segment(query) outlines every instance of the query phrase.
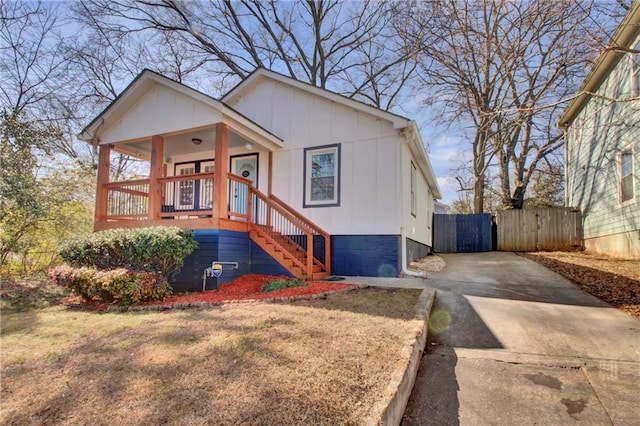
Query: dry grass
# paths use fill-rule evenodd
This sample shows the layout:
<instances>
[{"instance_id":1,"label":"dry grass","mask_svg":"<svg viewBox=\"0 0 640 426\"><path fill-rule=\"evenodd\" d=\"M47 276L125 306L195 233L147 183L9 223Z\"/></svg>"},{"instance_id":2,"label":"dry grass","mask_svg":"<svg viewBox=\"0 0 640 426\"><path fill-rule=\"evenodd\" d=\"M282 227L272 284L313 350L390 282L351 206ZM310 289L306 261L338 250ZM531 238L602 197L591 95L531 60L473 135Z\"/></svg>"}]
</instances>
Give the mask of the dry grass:
<instances>
[{"instance_id":1,"label":"dry grass","mask_svg":"<svg viewBox=\"0 0 640 426\"><path fill-rule=\"evenodd\" d=\"M59 306L15 312L2 312L2 378L0 398L0 424L7 424L271 424L359 424L384 393L403 345L411 338L415 328L414 309L420 291L364 289L313 301L279 304L251 303L204 310L126 313L99 313L70 310Z\"/></svg>"},{"instance_id":2,"label":"dry grass","mask_svg":"<svg viewBox=\"0 0 640 426\"><path fill-rule=\"evenodd\" d=\"M611 258L603 255L592 254L587 252L538 252L524 254L522 255L537 262L568 279L590 294L603 300L635 317L640 318L640 262L636 260L628 260Z\"/></svg>"}]
</instances>

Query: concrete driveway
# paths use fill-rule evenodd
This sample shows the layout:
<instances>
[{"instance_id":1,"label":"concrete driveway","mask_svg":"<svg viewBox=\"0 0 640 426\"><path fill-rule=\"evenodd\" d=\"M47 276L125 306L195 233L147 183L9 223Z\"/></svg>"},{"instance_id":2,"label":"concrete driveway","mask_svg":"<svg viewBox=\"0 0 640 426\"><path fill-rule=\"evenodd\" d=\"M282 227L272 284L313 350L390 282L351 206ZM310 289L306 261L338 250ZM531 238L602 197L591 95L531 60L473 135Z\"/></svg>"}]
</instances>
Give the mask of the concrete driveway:
<instances>
[{"instance_id":1,"label":"concrete driveway","mask_svg":"<svg viewBox=\"0 0 640 426\"><path fill-rule=\"evenodd\" d=\"M573 284L536 263L510 253L483 253L442 255L447 264L446 268L426 280L427 286L436 288L436 300L430 318L429 339L402 425L486 425L490 424L547 425L581 424L588 425L640 425L640 321L583 292Z\"/></svg>"}]
</instances>

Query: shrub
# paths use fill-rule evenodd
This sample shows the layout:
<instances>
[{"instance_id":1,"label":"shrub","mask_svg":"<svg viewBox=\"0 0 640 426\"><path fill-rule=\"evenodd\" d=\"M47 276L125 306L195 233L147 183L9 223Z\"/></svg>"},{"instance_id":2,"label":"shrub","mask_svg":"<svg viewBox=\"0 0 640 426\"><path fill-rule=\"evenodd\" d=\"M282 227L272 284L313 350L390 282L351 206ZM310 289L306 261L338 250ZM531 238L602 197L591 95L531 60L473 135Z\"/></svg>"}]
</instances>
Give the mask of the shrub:
<instances>
[{"instance_id":1,"label":"shrub","mask_svg":"<svg viewBox=\"0 0 640 426\"><path fill-rule=\"evenodd\" d=\"M142 271L137 272L123 268L108 270L98 270L94 268L84 267L77 268L66 265L62 265L49 270L49 277L57 284L66 287L76 294L88 301L96 297L107 303L117 300L126 305L151 300L162 300L171 294L172 289L165 279L160 275L154 272Z\"/></svg>"},{"instance_id":2,"label":"shrub","mask_svg":"<svg viewBox=\"0 0 640 426\"><path fill-rule=\"evenodd\" d=\"M61 258L74 267L87 267L108 270L122 268L158 273L169 282L181 268L185 258L198 246L193 237L193 231L174 227L151 227L132 229L118 229L96 232L87 236L71 240L63 244L58 251Z\"/></svg>"},{"instance_id":3,"label":"shrub","mask_svg":"<svg viewBox=\"0 0 640 426\"><path fill-rule=\"evenodd\" d=\"M290 278L282 277L277 279L269 281L262 286L262 292L268 292L294 287L305 286L305 284L302 280Z\"/></svg>"}]
</instances>

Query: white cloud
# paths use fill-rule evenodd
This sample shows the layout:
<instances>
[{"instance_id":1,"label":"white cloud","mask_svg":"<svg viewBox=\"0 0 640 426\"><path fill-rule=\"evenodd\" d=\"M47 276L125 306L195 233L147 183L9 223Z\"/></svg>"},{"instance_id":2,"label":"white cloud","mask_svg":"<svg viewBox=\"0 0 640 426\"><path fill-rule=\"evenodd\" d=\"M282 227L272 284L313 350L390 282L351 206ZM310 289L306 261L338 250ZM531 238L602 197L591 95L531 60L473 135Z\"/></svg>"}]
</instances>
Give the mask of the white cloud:
<instances>
[{"instance_id":1,"label":"white cloud","mask_svg":"<svg viewBox=\"0 0 640 426\"><path fill-rule=\"evenodd\" d=\"M451 205L452 202L458 199L457 190L457 185L455 179L451 177L447 176L437 177L438 184L440 188L442 195L441 202Z\"/></svg>"}]
</instances>

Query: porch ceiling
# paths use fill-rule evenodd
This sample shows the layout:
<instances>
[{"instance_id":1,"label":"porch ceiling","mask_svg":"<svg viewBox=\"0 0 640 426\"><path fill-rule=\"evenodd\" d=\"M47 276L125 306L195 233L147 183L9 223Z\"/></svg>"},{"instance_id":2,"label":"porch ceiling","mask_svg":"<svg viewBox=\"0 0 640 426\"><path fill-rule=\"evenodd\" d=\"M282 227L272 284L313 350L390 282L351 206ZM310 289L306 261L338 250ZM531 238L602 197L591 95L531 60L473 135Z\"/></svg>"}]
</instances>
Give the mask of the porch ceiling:
<instances>
[{"instance_id":1,"label":"porch ceiling","mask_svg":"<svg viewBox=\"0 0 640 426\"><path fill-rule=\"evenodd\" d=\"M207 129L192 130L182 133L164 137L164 159L180 155L206 153L211 156L214 150L216 133L215 128ZM121 143L114 145L114 150L143 159L149 160L151 151L151 140ZM229 129L228 136L228 144L229 148L243 147L248 143L254 146L256 145L255 141L249 140ZM203 140L201 144L197 145L192 142L194 138Z\"/></svg>"}]
</instances>

